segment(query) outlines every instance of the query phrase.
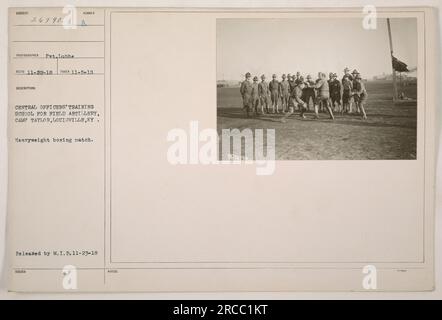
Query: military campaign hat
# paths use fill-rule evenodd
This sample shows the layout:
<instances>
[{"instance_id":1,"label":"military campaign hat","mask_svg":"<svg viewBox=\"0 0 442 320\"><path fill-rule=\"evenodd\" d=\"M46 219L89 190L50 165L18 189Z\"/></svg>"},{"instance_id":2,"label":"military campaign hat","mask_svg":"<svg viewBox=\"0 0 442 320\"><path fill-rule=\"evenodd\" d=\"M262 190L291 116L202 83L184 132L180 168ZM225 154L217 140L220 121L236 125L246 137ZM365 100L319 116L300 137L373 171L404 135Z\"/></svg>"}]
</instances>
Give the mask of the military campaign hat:
<instances>
[{"instance_id":1,"label":"military campaign hat","mask_svg":"<svg viewBox=\"0 0 442 320\"><path fill-rule=\"evenodd\" d=\"M352 74L359 74L359 73L355 68L352 72Z\"/></svg>"},{"instance_id":2,"label":"military campaign hat","mask_svg":"<svg viewBox=\"0 0 442 320\"><path fill-rule=\"evenodd\" d=\"M258 77L256 76L254 76L253 80L256 81L258 81Z\"/></svg>"},{"instance_id":3,"label":"military campaign hat","mask_svg":"<svg viewBox=\"0 0 442 320\"><path fill-rule=\"evenodd\" d=\"M306 78L307 79L312 79L312 77L309 73Z\"/></svg>"},{"instance_id":4,"label":"military campaign hat","mask_svg":"<svg viewBox=\"0 0 442 320\"><path fill-rule=\"evenodd\" d=\"M250 72L248 72L244 75L247 77L251 77L251 76Z\"/></svg>"},{"instance_id":5,"label":"military campaign hat","mask_svg":"<svg viewBox=\"0 0 442 320\"><path fill-rule=\"evenodd\" d=\"M264 74L262 74L261 77L261 79L265 79L266 78Z\"/></svg>"},{"instance_id":6,"label":"military campaign hat","mask_svg":"<svg viewBox=\"0 0 442 320\"><path fill-rule=\"evenodd\" d=\"M282 78L286 78L286 75L284 74L282 74Z\"/></svg>"},{"instance_id":7,"label":"military campaign hat","mask_svg":"<svg viewBox=\"0 0 442 320\"><path fill-rule=\"evenodd\" d=\"M345 67L344 72L350 71L351 70L347 67Z\"/></svg>"},{"instance_id":8,"label":"military campaign hat","mask_svg":"<svg viewBox=\"0 0 442 320\"><path fill-rule=\"evenodd\" d=\"M277 78L277 76L278 75L274 74L273 73L272 78Z\"/></svg>"}]
</instances>

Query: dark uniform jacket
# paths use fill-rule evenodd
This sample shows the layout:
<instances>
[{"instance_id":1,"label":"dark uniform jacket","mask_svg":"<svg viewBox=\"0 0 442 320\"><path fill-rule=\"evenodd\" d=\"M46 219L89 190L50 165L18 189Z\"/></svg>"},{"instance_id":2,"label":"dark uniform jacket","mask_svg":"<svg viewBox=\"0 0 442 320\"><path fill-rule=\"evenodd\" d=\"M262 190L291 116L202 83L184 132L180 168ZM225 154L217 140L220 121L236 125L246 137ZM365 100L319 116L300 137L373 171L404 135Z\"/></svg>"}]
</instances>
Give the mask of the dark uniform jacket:
<instances>
[{"instance_id":1,"label":"dark uniform jacket","mask_svg":"<svg viewBox=\"0 0 442 320\"><path fill-rule=\"evenodd\" d=\"M336 78L335 80L331 80L329 83L329 88L331 97L332 96L340 96L341 92L341 83Z\"/></svg>"},{"instance_id":2,"label":"dark uniform jacket","mask_svg":"<svg viewBox=\"0 0 442 320\"><path fill-rule=\"evenodd\" d=\"M276 93L280 93L279 92L280 83L276 80L272 80L269 84L269 88L270 92Z\"/></svg>"},{"instance_id":3,"label":"dark uniform jacket","mask_svg":"<svg viewBox=\"0 0 442 320\"><path fill-rule=\"evenodd\" d=\"M355 81L353 88L355 94L361 97L366 97L367 95L367 91L366 91L364 83L362 81L358 82L359 81Z\"/></svg>"},{"instance_id":4,"label":"dark uniform jacket","mask_svg":"<svg viewBox=\"0 0 442 320\"><path fill-rule=\"evenodd\" d=\"M315 88L315 82L311 80L309 82L308 79L305 83L305 86L303 90L306 94L307 93L314 95L315 91L314 92Z\"/></svg>"},{"instance_id":5,"label":"dark uniform jacket","mask_svg":"<svg viewBox=\"0 0 442 320\"><path fill-rule=\"evenodd\" d=\"M342 84L344 92L347 91L351 91L353 88L353 82L350 80L343 80Z\"/></svg>"}]
</instances>

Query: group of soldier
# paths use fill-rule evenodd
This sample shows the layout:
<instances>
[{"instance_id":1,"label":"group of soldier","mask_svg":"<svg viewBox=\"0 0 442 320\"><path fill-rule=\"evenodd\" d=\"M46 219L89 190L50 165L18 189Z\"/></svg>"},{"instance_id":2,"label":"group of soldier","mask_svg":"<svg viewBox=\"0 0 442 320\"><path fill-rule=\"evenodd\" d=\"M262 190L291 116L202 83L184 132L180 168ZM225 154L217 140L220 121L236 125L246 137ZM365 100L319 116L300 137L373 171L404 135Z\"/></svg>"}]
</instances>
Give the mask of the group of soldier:
<instances>
[{"instance_id":1,"label":"group of soldier","mask_svg":"<svg viewBox=\"0 0 442 320\"><path fill-rule=\"evenodd\" d=\"M310 74L304 78L298 71L295 76L282 74L282 80L278 81L277 77L274 73L271 81L267 83L265 75L261 75L261 82L259 82L258 77L254 75L252 83L250 73L245 73L245 80L241 83L240 90L243 101L243 106L248 117L255 115L259 115L258 111L260 106L260 113L263 114L277 113L290 114L296 109L300 111L300 116L305 119L305 112L310 109L310 103L312 102L314 106L315 118L319 118L319 111L327 111L331 119L334 119L334 113L338 112L342 114L347 113L353 113L353 106L355 113L362 115L362 119L367 119L364 106L367 96L367 92L360 73L355 69L351 74L349 69L345 67L343 76L341 81L337 80L337 73L329 73L329 80L324 72L318 72L318 78L314 81Z\"/></svg>"}]
</instances>

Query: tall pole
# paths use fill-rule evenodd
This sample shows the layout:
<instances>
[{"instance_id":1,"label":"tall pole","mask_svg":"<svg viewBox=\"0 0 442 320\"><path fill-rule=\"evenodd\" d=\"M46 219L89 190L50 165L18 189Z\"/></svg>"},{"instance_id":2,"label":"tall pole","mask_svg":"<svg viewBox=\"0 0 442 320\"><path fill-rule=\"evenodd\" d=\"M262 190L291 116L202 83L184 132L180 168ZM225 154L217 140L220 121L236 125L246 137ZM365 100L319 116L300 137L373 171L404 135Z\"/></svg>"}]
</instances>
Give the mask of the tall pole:
<instances>
[{"instance_id":1,"label":"tall pole","mask_svg":"<svg viewBox=\"0 0 442 320\"><path fill-rule=\"evenodd\" d=\"M393 46L391 33L390 20L391 19L387 18L387 23L389 39L390 47L391 58L392 70L393 88L393 100L396 101L398 97L397 90L396 75L396 71L394 70L393 63Z\"/></svg>"}]
</instances>

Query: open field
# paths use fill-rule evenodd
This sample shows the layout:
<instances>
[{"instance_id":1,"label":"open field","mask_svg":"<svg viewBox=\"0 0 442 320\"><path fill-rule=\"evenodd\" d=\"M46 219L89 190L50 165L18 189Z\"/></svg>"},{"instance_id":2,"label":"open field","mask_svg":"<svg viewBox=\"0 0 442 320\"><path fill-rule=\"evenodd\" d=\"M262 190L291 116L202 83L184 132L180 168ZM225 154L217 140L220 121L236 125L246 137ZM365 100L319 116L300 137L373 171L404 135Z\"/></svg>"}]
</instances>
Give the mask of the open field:
<instances>
[{"instance_id":1,"label":"open field","mask_svg":"<svg viewBox=\"0 0 442 320\"><path fill-rule=\"evenodd\" d=\"M281 122L282 115L264 115L254 118L247 118L242 109L242 103L238 87L217 88L217 127L219 135L222 129L235 128L241 130L245 128L256 129L276 129L276 160L304 160L308 159L327 160L354 159L352 160L373 159L381 160L388 159L416 159L416 140L417 106L416 100L402 101L394 104L392 100L392 83L388 81L370 81L365 84L369 96L365 106L368 119L362 121L359 115L335 115L335 120L328 120L328 113L320 113L320 119L314 119L313 111L306 113L307 119L300 118L298 111L289 116L285 122ZM407 97L416 99L416 83L412 83L403 89Z\"/></svg>"}]
</instances>

